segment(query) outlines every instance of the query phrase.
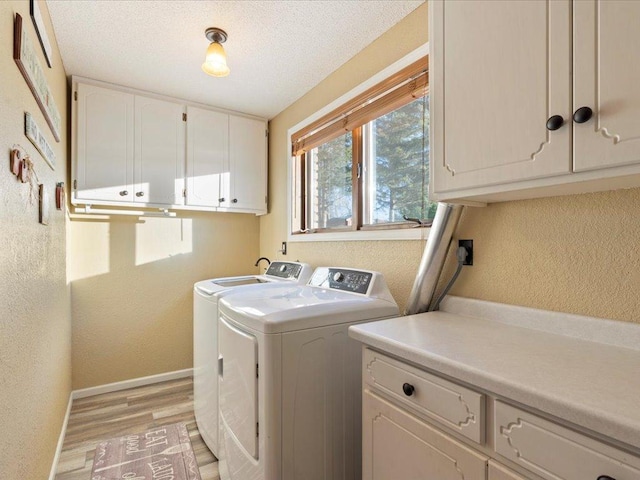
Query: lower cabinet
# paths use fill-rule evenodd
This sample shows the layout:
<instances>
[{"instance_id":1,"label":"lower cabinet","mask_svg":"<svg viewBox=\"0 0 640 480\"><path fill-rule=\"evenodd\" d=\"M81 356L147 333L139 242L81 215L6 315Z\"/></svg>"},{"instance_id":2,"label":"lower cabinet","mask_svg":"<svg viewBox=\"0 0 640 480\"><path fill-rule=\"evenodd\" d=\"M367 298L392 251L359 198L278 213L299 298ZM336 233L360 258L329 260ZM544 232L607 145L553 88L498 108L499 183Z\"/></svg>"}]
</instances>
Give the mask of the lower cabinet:
<instances>
[{"instance_id":1,"label":"lower cabinet","mask_svg":"<svg viewBox=\"0 0 640 480\"><path fill-rule=\"evenodd\" d=\"M595 479L608 480L636 480L640 478L640 459L580 433L498 400L495 401L495 449L497 453L548 480L564 479L569 480Z\"/></svg>"},{"instance_id":2,"label":"lower cabinet","mask_svg":"<svg viewBox=\"0 0 640 480\"><path fill-rule=\"evenodd\" d=\"M365 389L363 396L363 480L420 480L424 479L443 480L486 480L487 457L475 452L421 420L398 408Z\"/></svg>"},{"instance_id":3,"label":"lower cabinet","mask_svg":"<svg viewBox=\"0 0 640 480\"><path fill-rule=\"evenodd\" d=\"M363 442L362 446L363 480L623 480L640 480L640 456L613 446L611 438L586 435L550 419L545 418L482 391L480 387L459 385L455 382L370 348L363 349ZM485 422L492 435L482 436ZM461 402L467 415L460 415ZM460 429L460 425L473 426L477 427Z\"/></svg>"},{"instance_id":4,"label":"lower cabinet","mask_svg":"<svg viewBox=\"0 0 640 480\"><path fill-rule=\"evenodd\" d=\"M527 480L526 478L514 472L499 464L492 460L489 460L488 471L488 480Z\"/></svg>"}]
</instances>

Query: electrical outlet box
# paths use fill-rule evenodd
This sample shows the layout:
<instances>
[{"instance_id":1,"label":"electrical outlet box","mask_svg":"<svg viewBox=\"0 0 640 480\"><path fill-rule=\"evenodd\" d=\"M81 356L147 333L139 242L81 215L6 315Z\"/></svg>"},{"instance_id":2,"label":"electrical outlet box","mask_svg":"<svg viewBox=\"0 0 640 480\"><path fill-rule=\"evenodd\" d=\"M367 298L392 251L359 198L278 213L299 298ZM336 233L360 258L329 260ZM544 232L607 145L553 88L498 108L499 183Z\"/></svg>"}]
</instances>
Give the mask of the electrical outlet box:
<instances>
[{"instance_id":1,"label":"electrical outlet box","mask_svg":"<svg viewBox=\"0 0 640 480\"><path fill-rule=\"evenodd\" d=\"M473 265L473 240L459 240L458 243L459 247L464 247L467 251L467 256L464 262L463 261L463 265Z\"/></svg>"},{"instance_id":2,"label":"electrical outlet box","mask_svg":"<svg viewBox=\"0 0 640 480\"><path fill-rule=\"evenodd\" d=\"M288 254L287 253L287 242L282 242L282 244L281 252L284 255Z\"/></svg>"}]
</instances>

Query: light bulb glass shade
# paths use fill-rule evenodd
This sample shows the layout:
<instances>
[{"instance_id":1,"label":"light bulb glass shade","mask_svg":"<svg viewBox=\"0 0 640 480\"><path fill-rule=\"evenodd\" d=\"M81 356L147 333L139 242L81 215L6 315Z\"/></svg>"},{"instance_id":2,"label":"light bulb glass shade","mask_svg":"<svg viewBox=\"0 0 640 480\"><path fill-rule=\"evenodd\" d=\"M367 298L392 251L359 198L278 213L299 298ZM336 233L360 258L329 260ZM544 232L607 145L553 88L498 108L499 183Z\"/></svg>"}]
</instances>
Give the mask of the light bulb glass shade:
<instances>
[{"instance_id":1,"label":"light bulb glass shade","mask_svg":"<svg viewBox=\"0 0 640 480\"><path fill-rule=\"evenodd\" d=\"M212 42L207 49L205 61L202 65L202 68L204 72L210 75L218 77L223 77L229 75L230 71L226 61L226 55L221 44L217 42Z\"/></svg>"}]
</instances>

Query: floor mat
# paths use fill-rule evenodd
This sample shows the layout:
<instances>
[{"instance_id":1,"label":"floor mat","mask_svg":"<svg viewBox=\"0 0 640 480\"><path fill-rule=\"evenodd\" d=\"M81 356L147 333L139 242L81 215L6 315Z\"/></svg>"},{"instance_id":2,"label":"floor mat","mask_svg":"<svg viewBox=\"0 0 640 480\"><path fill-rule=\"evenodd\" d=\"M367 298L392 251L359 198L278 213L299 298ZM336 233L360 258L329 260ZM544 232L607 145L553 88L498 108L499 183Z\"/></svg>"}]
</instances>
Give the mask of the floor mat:
<instances>
[{"instance_id":1,"label":"floor mat","mask_svg":"<svg viewBox=\"0 0 640 480\"><path fill-rule=\"evenodd\" d=\"M149 479L194 480L201 480L199 471L186 426L183 422L160 427L138 434L134 434L112 439L102 442L97 446L93 464L91 480L120 480L124 479L137 480Z\"/></svg>"}]
</instances>

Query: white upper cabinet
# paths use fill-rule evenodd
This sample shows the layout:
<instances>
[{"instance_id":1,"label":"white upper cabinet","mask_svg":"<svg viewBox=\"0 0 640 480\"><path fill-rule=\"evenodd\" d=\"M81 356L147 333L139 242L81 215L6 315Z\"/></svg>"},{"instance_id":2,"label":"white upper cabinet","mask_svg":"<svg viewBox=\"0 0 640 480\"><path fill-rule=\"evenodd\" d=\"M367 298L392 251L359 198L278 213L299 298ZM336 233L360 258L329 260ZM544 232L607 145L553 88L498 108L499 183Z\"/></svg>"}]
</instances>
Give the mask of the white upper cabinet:
<instances>
[{"instance_id":1,"label":"white upper cabinet","mask_svg":"<svg viewBox=\"0 0 640 480\"><path fill-rule=\"evenodd\" d=\"M434 1L430 2L431 182L431 195L433 200L465 200L494 201L616 188L640 185L640 49L640 2L583 0L497 2L493 1Z\"/></svg>"},{"instance_id":2,"label":"white upper cabinet","mask_svg":"<svg viewBox=\"0 0 640 480\"><path fill-rule=\"evenodd\" d=\"M76 199L81 201L132 202L134 198L133 184L134 142L133 126L134 120L134 95L90 85L78 84L77 97L75 184L74 194Z\"/></svg>"},{"instance_id":3,"label":"white upper cabinet","mask_svg":"<svg viewBox=\"0 0 640 480\"><path fill-rule=\"evenodd\" d=\"M220 187L229 175L229 114L188 106L187 111L187 192L186 199L187 205L217 207L225 200Z\"/></svg>"},{"instance_id":4,"label":"white upper cabinet","mask_svg":"<svg viewBox=\"0 0 640 480\"><path fill-rule=\"evenodd\" d=\"M229 207L246 210L254 210L258 213L266 213L267 205L266 161L267 155L267 127L264 121L238 116L231 116L229 122L230 173L229 180L225 187L229 192L226 199Z\"/></svg>"},{"instance_id":5,"label":"white upper cabinet","mask_svg":"<svg viewBox=\"0 0 640 480\"><path fill-rule=\"evenodd\" d=\"M585 106L593 109L592 119L581 124L574 123L574 171L592 170L612 166L640 163L640 1L608 1L576 1L573 6L575 19L574 40L574 110Z\"/></svg>"},{"instance_id":6,"label":"white upper cabinet","mask_svg":"<svg viewBox=\"0 0 640 480\"><path fill-rule=\"evenodd\" d=\"M221 210L247 212L259 214L266 214L266 180L267 176L266 125L265 121L188 106L187 123L187 205L217 207Z\"/></svg>"},{"instance_id":7,"label":"white upper cabinet","mask_svg":"<svg viewBox=\"0 0 640 480\"><path fill-rule=\"evenodd\" d=\"M183 115L184 111L184 105L146 97L135 96L135 173L134 177L135 187L135 193L134 202L156 204L179 205L183 203L185 135Z\"/></svg>"},{"instance_id":8,"label":"white upper cabinet","mask_svg":"<svg viewBox=\"0 0 640 480\"><path fill-rule=\"evenodd\" d=\"M546 127L547 118L557 114L566 118L570 113L570 68L571 64L570 37L571 26L570 5L568 1L542 2L535 0L512 2L470 1L434 2L430 64L431 120L430 127L433 131L432 156L435 192L440 192L561 174L570 173L571 133L566 127L550 132Z\"/></svg>"},{"instance_id":9,"label":"white upper cabinet","mask_svg":"<svg viewBox=\"0 0 640 480\"><path fill-rule=\"evenodd\" d=\"M238 212L266 214L267 156L266 121L186 104L182 102L83 79L74 78L72 177L74 182L72 204L158 207L163 208Z\"/></svg>"}]
</instances>

